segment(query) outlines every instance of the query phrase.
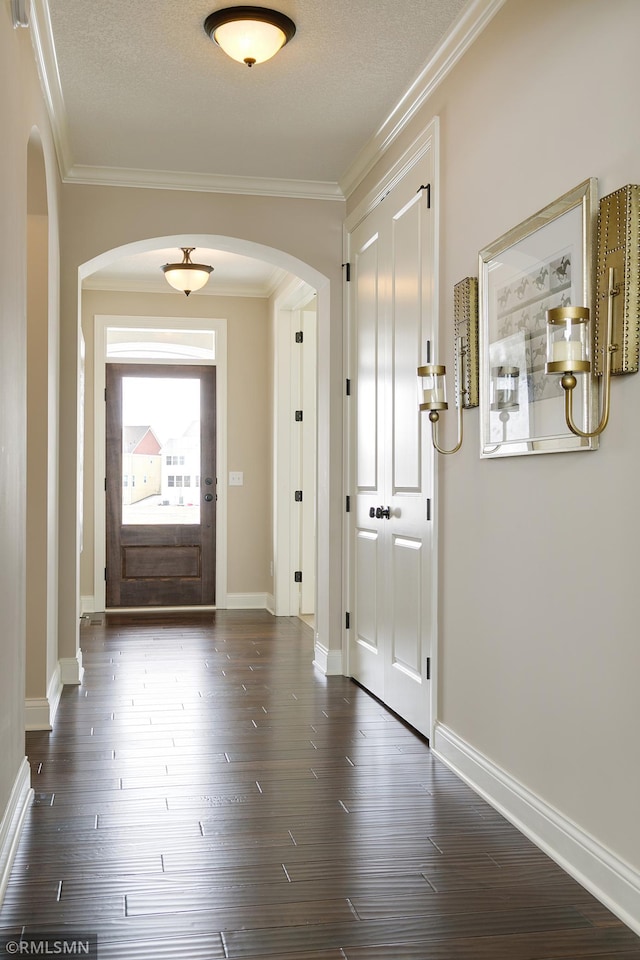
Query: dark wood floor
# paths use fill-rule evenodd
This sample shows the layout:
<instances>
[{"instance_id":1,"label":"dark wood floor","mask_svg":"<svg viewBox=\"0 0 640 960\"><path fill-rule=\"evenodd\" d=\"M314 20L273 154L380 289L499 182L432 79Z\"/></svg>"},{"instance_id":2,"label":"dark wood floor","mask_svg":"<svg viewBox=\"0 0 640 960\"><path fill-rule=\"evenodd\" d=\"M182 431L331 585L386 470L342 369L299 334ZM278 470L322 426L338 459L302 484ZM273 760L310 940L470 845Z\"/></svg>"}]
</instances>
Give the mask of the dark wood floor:
<instances>
[{"instance_id":1,"label":"dark wood floor","mask_svg":"<svg viewBox=\"0 0 640 960\"><path fill-rule=\"evenodd\" d=\"M135 620L115 616L82 627L85 674L82 687L65 689L53 732L27 735L35 795L0 916L0 931L97 932L100 958L317 960L542 960L546 958L640 959L640 940L431 755L428 745L355 684L342 677L323 678L312 666L312 631L299 621L251 612L221 612L201 616Z\"/></svg>"}]
</instances>

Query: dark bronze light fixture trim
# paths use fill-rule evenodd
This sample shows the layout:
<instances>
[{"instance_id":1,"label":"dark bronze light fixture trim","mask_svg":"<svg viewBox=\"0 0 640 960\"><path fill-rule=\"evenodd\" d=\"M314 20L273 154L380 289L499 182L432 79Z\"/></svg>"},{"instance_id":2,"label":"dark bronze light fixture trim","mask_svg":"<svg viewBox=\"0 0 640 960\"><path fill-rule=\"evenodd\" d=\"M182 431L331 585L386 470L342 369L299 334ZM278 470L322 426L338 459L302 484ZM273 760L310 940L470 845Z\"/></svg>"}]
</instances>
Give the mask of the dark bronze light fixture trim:
<instances>
[{"instance_id":1,"label":"dark bronze light fixture trim","mask_svg":"<svg viewBox=\"0 0 640 960\"><path fill-rule=\"evenodd\" d=\"M211 39L233 58L245 63L250 67L257 62L261 62L274 56L296 33L295 23L285 14L271 9L253 6L236 6L215 11L208 15L203 23L205 31ZM236 54L230 52L224 40L215 34L220 28L233 23L239 23L243 21L251 21L255 23L262 23L276 28L282 35L282 41L271 50L273 51L262 57L252 55L253 51L246 50L249 55L240 57Z\"/></svg>"}]
</instances>

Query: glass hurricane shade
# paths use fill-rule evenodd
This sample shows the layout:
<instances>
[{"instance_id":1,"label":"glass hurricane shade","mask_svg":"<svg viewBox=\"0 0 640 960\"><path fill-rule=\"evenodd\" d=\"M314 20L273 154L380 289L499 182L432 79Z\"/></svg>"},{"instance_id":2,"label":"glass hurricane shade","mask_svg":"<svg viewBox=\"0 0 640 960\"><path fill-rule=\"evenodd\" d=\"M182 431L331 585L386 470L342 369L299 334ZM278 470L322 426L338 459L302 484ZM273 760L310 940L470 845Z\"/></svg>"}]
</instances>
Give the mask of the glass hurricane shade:
<instances>
[{"instance_id":1,"label":"glass hurricane shade","mask_svg":"<svg viewBox=\"0 0 640 960\"><path fill-rule=\"evenodd\" d=\"M295 33L295 25L286 15L263 8L246 6L224 9L211 14L205 21L205 29L213 41L218 44L230 58L249 66L269 60L288 42Z\"/></svg>"},{"instance_id":2,"label":"glass hurricane shade","mask_svg":"<svg viewBox=\"0 0 640 960\"><path fill-rule=\"evenodd\" d=\"M443 410L448 408L446 397L446 369L444 365L428 364L418 368L418 375L421 379L421 401L419 406L421 410Z\"/></svg>"},{"instance_id":3,"label":"glass hurricane shade","mask_svg":"<svg viewBox=\"0 0 640 960\"><path fill-rule=\"evenodd\" d=\"M547 312L547 373L588 372L590 368L589 353L590 327L590 314L588 308L580 307L551 308Z\"/></svg>"}]
</instances>

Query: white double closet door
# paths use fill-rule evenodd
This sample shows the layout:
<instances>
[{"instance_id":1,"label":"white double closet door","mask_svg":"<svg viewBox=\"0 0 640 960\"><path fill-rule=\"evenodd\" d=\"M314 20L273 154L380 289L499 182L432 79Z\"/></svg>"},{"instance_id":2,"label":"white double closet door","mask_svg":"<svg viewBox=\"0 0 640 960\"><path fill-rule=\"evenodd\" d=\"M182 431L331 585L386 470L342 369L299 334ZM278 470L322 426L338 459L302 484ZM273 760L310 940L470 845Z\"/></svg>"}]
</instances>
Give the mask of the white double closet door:
<instances>
[{"instance_id":1,"label":"white double closet door","mask_svg":"<svg viewBox=\"0 0 640 960\"><path fill-rule=\"evenodd\" d=\"M351 384L349 411L351 512L349 538L349 674L422 733L430 736L431 696L431 649L435 618L435 572L433 524L433 454L427 422L423 425L419 409L417 367L426 360L425 345L432 337L434 309L434 213L429 204L431 155L427 153L349 235L349 345Z\"/></svg>"}]
</instances>

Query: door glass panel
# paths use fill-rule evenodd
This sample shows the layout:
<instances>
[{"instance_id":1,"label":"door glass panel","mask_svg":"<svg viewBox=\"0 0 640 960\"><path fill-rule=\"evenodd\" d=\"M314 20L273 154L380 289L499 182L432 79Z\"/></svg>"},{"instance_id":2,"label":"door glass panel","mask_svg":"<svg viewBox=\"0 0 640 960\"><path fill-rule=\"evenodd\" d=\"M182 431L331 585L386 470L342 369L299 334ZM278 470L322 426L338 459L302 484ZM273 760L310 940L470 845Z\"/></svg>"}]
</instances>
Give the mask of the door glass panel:
<instances>
[{"instance_id":1,"label":"door glass panel","mask_svg":"<svg viewBox=\"0 0 640 960\"><path fill-rule=\"evenodd\" d=\"M199 378L123 377L122 382L123 439L122 462L122 524L198 524L200 520L200 384Z\"/></svg>"}]
</instances>

